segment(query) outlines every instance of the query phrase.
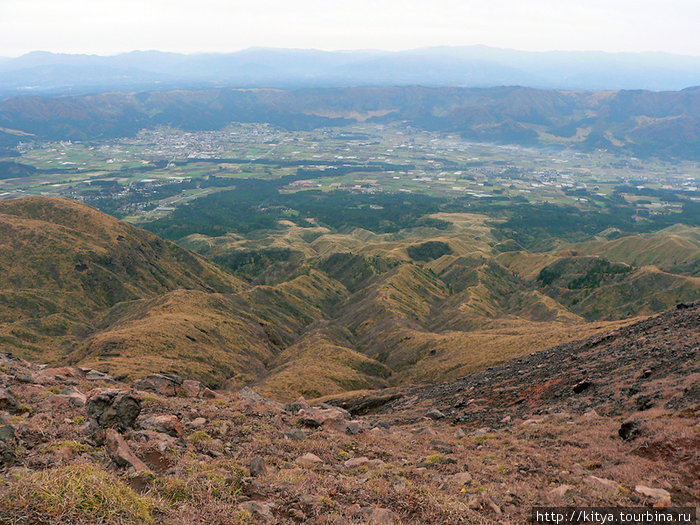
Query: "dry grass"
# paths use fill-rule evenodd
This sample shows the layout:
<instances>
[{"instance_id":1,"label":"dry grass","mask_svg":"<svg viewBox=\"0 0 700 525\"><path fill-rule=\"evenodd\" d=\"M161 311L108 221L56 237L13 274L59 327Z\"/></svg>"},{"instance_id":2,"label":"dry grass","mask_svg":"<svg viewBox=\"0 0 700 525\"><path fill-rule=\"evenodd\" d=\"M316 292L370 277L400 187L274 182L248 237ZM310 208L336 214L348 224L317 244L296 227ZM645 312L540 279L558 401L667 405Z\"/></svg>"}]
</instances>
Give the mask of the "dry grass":
<instances>
[{"instance_id":1,"label":"dry grass","mask_svg":"<svg viewBox=\"0 0 700 525\"><path fill-rule=\"evenodd\" d=\"M154 522L154 514L158 508L156 502L151 498L138 495L116 477L97 467L90 465L72 465L43 471L21 473L3 487L0 499L0 522L18 524L94 523L147 525Z\"/></svg>"},{"instance_id":2,"label":"dry grass","mask_svg":"<svg viewBox=\"0 0 700 525\"><path fill-rule=\"evenodd\" d=\"M308 398L312 398L354 390L382 388L388 386L387 377L392 373L388 367L348 347L337 344L320 334L312 334L286 349L276 360L277 365L261 380L255 383L254 388L268 398L283 401L292 401L301 394Z\"/></svg>"},{"instance_id":3,"label":"dry grass","mask_svg":"<svg viewBox=\"0 0 700 525\"><path fill-rule=\"evenodd\" d=\"M536 288L535 277L543 267L563 258L576 259L582 251L611 250L612 258L657 262L667 255L666 266L689 266L697 259L697 229L677 228L656 235L576 246L561 244L563 248L539 255L521 252L497 253L486 216L471 214L438 214L434 217L452 223L446 231L420 227L382 235L358 229L344 235L323 229L290 227L255 241L230 234L220 239L192 238L212 253L263 245L287 248L304 255L286 282L249 287L198 256L81 204L63 199L30 198L0 203L0 345L18 355L50 364L79 364L132 379L159 371L203 381L207 386L236 388L252 383L272 399L291 400L301 394L312 397L410 382L449 380L502 361L614 327L600 323L586 323L584 319L618 319L651 311L697 296L700 280L696 277L669 274L647 267L626 274L624 279L590 290ZM426 264L409 261L406 248L429 239L448 243L452 252ZM338 261L327 264L333 254Z\"/></svg>"},{"instance_id":4,"label":"dry grass","mask_svg":"<svg viewBox=\"0 0 700 525\"><path fill-rule=\"evenodd\" d=\"M199 505L212 501L234 503L241 488L241 479L245 472L234 463L229 460L216 462L212 461L206 463L185 458L180 461L180 475L158 476L153 483L153 492L169 505L176 507L182 503Z\"/></svg>"},{"instance_id":5,"label":"dry grass","mask_svg":"<svg viewBox=\"0 0 700 525\"><path fill-rule=\"evenodd\" d=\"M670 272L686 272L697 276L700 265L700 249L698 245L700 238L700 228L681 225L676 225L654 233L623 237L610 241L591 241L577 244L575 248L585 254L598 255L603 255L610 260L622 262L636 266L653 265Z\"/></svg>"},{"instance_id":6,"label":"dry grass","mask_svg":"<svg viewBox=\"0 0 700 525\"><path fill-rule=\"evenodd\" d=\"M632 323L640 319L631 319L623 321L575 324L551 322L533 322L515 319L495 321L490 329L466 332L454 331L441 334L433 334L422 332L405 333L407 337L401 351L411 366L392 378L395 383L404 384L419 381L434 381L451 380L516 357L547 349L562 343L586 338L598 333L606 332ZM394 358L399 358L401 354L396 354Z\"/></svg>"}]
</instances>

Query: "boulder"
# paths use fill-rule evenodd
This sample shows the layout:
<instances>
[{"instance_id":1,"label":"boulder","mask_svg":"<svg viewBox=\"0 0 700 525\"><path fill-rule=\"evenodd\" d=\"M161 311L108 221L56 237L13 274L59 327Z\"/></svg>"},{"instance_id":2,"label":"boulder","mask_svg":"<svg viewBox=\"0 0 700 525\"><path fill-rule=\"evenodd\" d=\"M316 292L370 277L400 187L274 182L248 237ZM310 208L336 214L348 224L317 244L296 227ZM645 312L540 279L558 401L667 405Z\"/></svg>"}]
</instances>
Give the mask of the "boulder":
<instances>
[{"instance_id":1,"label":"boulder","mask_svg":"<svg viewBox=\"0 0 700 525\"><path fill-rule=\"evenodd\" d=\"M242 400L257 403L264 403L267 401L262 396L255 391L249 387L244 387L237 392L238 397Z\"/></svg>"},{"instance_id":2,"label":"boulder","mask_svg":"<svg viewBox=\"0 0 700 525\"><path fill-rule=\"evenodd\" d=\"M66 411L70 411L74 406L72 399L68 396L64 395L51 395L48 399L48 403L52 412L54 413L58 413Z\"/></svg>"},{"instance_id":3,"label":"boulder","mask_svg":"<svg viewBox=\"0 0 700 525\"><path fill-rule=\"evenodd\" d=\"M573 392L577 394L582 392L590 388L593 384L590 380L586 379L579 381L577 384L572 387Z\"/></svg>"},{"instance_id":4,"label":"boulder","mask_svg":"<svg viewBox=\"0 0 700 525\"><path fill-rule=\"evenodd\" d=\"M265 461L263 457L258 456L252 459L249 465L249 469L251 476L256 477L264 475L267 473L267 467Z\"/></svg>"},{"instance_id":5,"label":"boulder","mask_svg":"<svg viewBox=\"0 0 700 525\"><path fill-rule=\"evenodd\" d=\"M107 389L95 389L88 394L86 409L87 417L91 424L99 428L114 427L123 432L134 427L134 424L141 411L141 403L139 399L128 392L124 391Z\"/></svg>"},{"instance_id":6,"label":"boulder","mask_svg":"<svg viewBox=\"0 0 700 525\"><path fill-rule=\"evenodd\" d=\"M303 441L306 437L306 435L303 430L299 429L291 429L284 432L284 436L289 439L297 441Z\"/></svg>"},{"instance_id":7,"label":"boulder","mask_svg":"<svg viewBox=\"0 0 700 525\"><path fill-rule=\"evenodd\" d=\"M16 459L16 455L14 451L14 445L10 444L0 441L0 467L8 467L14 464Z\"/></svg>"},{"instance_id":8,"label":"boulder","mask_svg":"<svg viewBox=\"0 0 700 525\"><path fill-rule=\"evenodd\" d=\"M451 481L455 484L461 487L470 483L473 478L471 474L467 472L460 472L450 476Z\"/></svg>"},{"instance_id":9,"label":"boulder","mask_svg":"<svg viewBox=\"0 0 700 525\"><path fill-rule=\"evenodd\" d=\"M0 388L0 411L7 411L11 413L15 413L19 411L20 405L17 399L13 393L8 390L4 388Z\"/></svg>"},{"instance_id":10,"label":"boulder","mask_svg":"<svg viewBox=\"0 0 700 525\"><path fill-rule=\"evenodd\" d=\"M361 421L357 420L354 420L346 422L345 427L345 433L349 435L356 435L361 433L365 431L366 427L365 423Z\"/></svg>"},{"instance_id":11,"label":"boulder","mask_svg":"<svg viewBox=\"0 0 700 525\"><path fill-rule=\"evenodd\" d=\"M349 413L342 409L335 407L322 408L318 407L312 407L299 410L298 415L299 415L301 424L310 428L317 428L322 426L341 427L344 432L345 428L345 422L349 417Z\"/></svg>"},{"instance_id":12,"label":"boulder","mask_svg":"<svg viewBox=\"0 0 700 525\"><path fill-rule=\"evenodd\" d=\"M270 504L257 501L246 501L248 502L241 503L238 508L248 513L253 520L254 523L273 523L275 520L274 516L271 511L271 506Z\"/></svg>"},{"instance_id":13,"label":"boulder","mask_svg":"<svg viewBox=\"0 0 700 525\"><path fill-rule=\"evenodd\" d=\"M7 419L0 415L0 443L5 443L9 442L14 441L15 437L15 433L14 429Z\"/></svg>"},{"instance_id":14,"label":"boulder","mask_svg":"<svg viewBox=\"0 0 700 525\"><path fill-rule=\"evenodd\" d=\"M604 489L613 493L619 493L619 484L615 481L590 475L584 478L584 482L590 485L596 486L600 488Z\"/></svg>"},{"instance_id":15,"label":"boulder","mask_svg":"<svg viewBox=\"0 0 700 525\"><path fill-rule=\"evenodd\" d=\"M618 434L623 440L628 441L633 439L638 436L641 432L641 425L640 421L636 420L633 420L622 423L618 430Z\"/></svg>"},{"instance_id":16,"label":"boulder","mask_svg":"<svg viewBox=\"0 0 700 525\"><path fill-rule=\"evenodd\" d=\"M149 470L147 466L133 453L124 439L119 433L112 429L108 429L105 436L105 449L110 458L118 465L122 467L131 467L138 472Z\"/></svg>"},{"instance_id":17,"label":"boulder","mask_svg":"<svg viewBox=\"0 0 700 525\"><path fill-rule=\"evenodd\" d=\"M295 463L303 467L311 467L319 465L323 463L323 462L319 457L312 453L307 453L295 459Z\"/></svg>"},{"instance_id":18,"label":"boulder","mask_svg":"<svg viewBox=\"0 0 700 525\"><path fill-rule=\"evenodd\" d=\"M426 413L426 416L431 419L436 420L444 419L447 416L440 411L436 409L432 409Z\"/></svg>"},{"instance_id":19,"label":"boulder","mask_svg":"<svg viewBox=\"0 0 700 525\"><path fill-rule=\"evenodd\" d=\"M244 387L236 392L239 400L247 404L254 405L262 405L268 411L282 413L285 409L284 404L264 398L254 390L248 387Z\"/></svg>"},{"instance_id":20,"label":"boulder","mask_svg":"<svg viewBox=\"0 0 700 525\"><path fill-rule=\"evenodd\" d=\"M203 427L207 422L206 418L201 417L197 417L188 423L188 427L195 429Z\"/></svg>"},{"instance_id":21,"label":"boulder","mask_svg":"<svg viewBox=\"0 0 700 525\"><path fill-rule=\"evenodd\" d=\"M492 498L487 496L484 501L485 505L485 507L489 509L494 513L498 515L502 515L502 511L500 508L494 501Z\"/></svg>"},{"instance_id":22,"label":"boulder","mask_svg":"<svg viewBox=\"0 0 700 525\"><path fill-rule=\"evenodd\" d=\"M221 395L209 388L205 387L202 391L201 393L201 397L207 399L215 399L221 397Z\"/></svg>"},{"instance_id":23,"label":"boulder","mask_svg":"<svg viewBox=\"0 0 700 525\"><path fill-rule=\"evenodd\" d=\"M549 494L556 497L564 497L566 493L574 488L572 485L564 484L563 484L549 491Z\"/></svg>"},{"instance_id":24,"label":"boulder","mask_svg":"<svg viewBox=\"0 0 700 525\"><path fill-rule=\"evenodd\" d=\"M77 367L60 367L58 368L47 368L38 372L36 376L36 380L38 383L69 382L84 379L86 375L82 369Z\"/></svg>"},{"instance_id":25,"label":"boulder","mask_svg":"<svg viewBox=\"0 0 700 525\"><path fill-rule=\"evenodd\" d=\"M655 488L648 487L640 484L635 486L635 491L651 499L655 507L666 507L671 505L671 496L669 492L663 489Z\"/></svg>"},{"instance_id":26,"label":"boulder","mask_svg":"<svg viewBox=\"0 0 700 525\"><path fill-rule=\"evenodd\" d=\"M71 404L78 407L85 406L88 397L73 386L67 386L62 389L60 394L58 396L64 397L70 400Z\"/></svg>"},{"instance_id":27,"label":"boulder","mask_svg":"<svg viewBox=\"0 0 700 525\"><path fill-rule=\"evenodd\" d=\"M139 380L134 381L133 385L135 389L153 392L165 396L175 396L177 393L178 387L183 384L183 380L177 376L164 374L153 374Z\"/></svg>"},{"instance_id":28,"label":"boulder","mask_svg":"<svg viewBox=\"0 0 700 525\"><path fill-rule=\"evenodd\" d=\"M301 410L310 408L310 406L304 397L300 396L296 401L285 406L285 410L293 414L297 414Z\"/></svg>"},{"instance_id":29,"label":"boulder","mask_svg":"<svg viewBox=\"0 0 700 525\"><path fill-rule=\"evenodd\" d=\"M194 380L184 380L182 384L182 389L187 397L195 397L199 396L201 389L201 382Z\"/></svg>"},{"instance_id":30,"label":"boulder","mask_svg":"<svg viewBox=\"0 0 700 525\"><path fill-rule=\"evenodd\" d=\"M178 438L183 437L183 429L180 421L178 417L174 415L151 415L139 420L139 427L145 430L152 430L160 433L164 433L170 436Z\"/></svg>"},{"instance_id":31,"label":"boulder","mask_svg":"<svg viewBox=\"0 0 700 525\"><path fill-rule=\"evenodd\" d=\"M351 458L344 462L344 466L349 469L362 467L375 468L384 465L384 462L378 459L372 460L368 458L363 456L364 457Z\"/></svg>"},{"instance_id":32,"label":"boulder","mask_svg":"<svg viewBox=\"0 0 700 525\"><path fill-rule=\"evenodd\" d=\"M89 369L85 375L85 379L92 381L102 380L112 382L115 380L111 376L103 372L93 369Z\"/></svg>"},{"instance_id":33,"label":"boulder","mask_svg":"<svg viewBox=\"0 0 700 525\"><path fill-rule=\"evenodd\" d=\"M177 445L178 441L177 439L165 433L159 432L152 430L138 430L130 433L130 437L132 441L152 444L157 450L163 451L173 448Z\"/></svg>"}]
</instances>

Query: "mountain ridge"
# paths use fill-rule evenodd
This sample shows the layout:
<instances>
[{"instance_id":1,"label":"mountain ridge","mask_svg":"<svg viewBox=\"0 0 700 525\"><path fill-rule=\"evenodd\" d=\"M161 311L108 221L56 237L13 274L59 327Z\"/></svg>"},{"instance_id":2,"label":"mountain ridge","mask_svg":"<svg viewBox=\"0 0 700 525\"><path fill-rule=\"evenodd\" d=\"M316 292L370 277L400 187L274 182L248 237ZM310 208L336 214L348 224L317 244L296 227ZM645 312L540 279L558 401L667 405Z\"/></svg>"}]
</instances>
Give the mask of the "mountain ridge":
<instances>
[{"instance_id":1,"label":"mountain ridge","mask_svg":"<svg viewBox=\"0 0 700 525\"><path fill-rule=\"evenodd\" d=\"M657 92L638 90L597 92L550 90L516 87L474 88L408 86L400 87L314 88L293 90L224 88L189 91L114 92L90 95L16 97L0 100L0 146L11 147L28 140L83 140L133 136L140 130L163 126L172 126L191 131L220 129L234 122L264 122L292 130L343 126L363 121L381 124L401 122L423 130L458 134L468 141L587 151L604 151L628 155L696 160L700 157L700 86L677 91Z\"/></svg>"},{"instance_id":2,"label":"mountain ridge","mask_svg":"<svg viewBox=\"0 0 700 525\"><path fill-rule=\"evenodd\" d=\"M58 92L101 89L109 85L120 89L168 84L179 87L201 87L224 84L234 87L321 87L359 85L403 85L416 84L430 86L464 85L471 86L523 85L544 88L569 89L680 89L700 83L697 72L700 57L662 53L618 53L595 51L524 51L475 45L456 47L430 47L399 51L363 50L328 51L310 49L251 48L231 53L204 53L184 54L156 51L135 51L108 56L53 53L38 51L0 61L0 71L6 75L0 83L0 91L20 93L29 89Z\"/></svg>"}]
</instances>

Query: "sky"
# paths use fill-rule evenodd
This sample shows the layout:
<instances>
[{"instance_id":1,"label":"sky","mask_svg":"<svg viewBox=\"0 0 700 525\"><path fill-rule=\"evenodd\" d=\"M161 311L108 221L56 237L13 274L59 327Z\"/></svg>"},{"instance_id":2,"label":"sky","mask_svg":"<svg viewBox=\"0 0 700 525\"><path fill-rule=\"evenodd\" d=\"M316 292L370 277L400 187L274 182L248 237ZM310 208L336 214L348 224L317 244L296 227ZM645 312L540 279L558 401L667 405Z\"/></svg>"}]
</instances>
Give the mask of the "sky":
<instances>
[{"instance_id":1,"label":"sky","mask_svg":"<svg viewBox=\"0 0 700 525\"><path fill-rule=\"evenodd\" d=\"M108 55L135 50L159 50L185 53L208 52L230 52L251 47L309 48L328 50L361 49L401 50L432 46L482 45L533 51L562 50L599 50L613 52L659 51L678 54L700 56L700 38L696 27L700 18L700 0L321 0L0 0L0 56L17 56L34 50Z\"/></svg>"}]
</instances>

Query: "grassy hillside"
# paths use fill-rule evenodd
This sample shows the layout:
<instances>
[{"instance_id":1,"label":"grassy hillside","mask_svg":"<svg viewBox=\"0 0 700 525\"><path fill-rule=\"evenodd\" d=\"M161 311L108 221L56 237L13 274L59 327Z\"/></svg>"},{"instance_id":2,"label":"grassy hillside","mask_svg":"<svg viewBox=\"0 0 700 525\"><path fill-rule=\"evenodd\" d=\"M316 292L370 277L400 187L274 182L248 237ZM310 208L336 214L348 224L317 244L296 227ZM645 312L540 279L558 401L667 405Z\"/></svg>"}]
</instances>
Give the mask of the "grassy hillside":
<instances>
[{"instance_id":1,"label":"grassy hillside","mask_svg":"<svg viewBox=\"0 0 700 525\"><path fill-rule=\"evenodd\" d=\"M202 257L79 203L63 199L28 198L0 202L0 336L6 349L50 360L57 359L70 350L74 344L96 329L100 313L120 303L152 298L179 289L231 293L244 289L242 282L208 262Z\"/></svg>"},{"instance_id":2,"label":"grassy hillside","mask_svg":"<svg viewBox=\"0 0 700 525\"><path fill-rule=\"evenodd\" d=\"M609 260L622 262L636 266L642 266L653 265L665 271L700 276L700 228L681 225L676 225L648 234L633 236L626 236L610 241L593 241L579 244L576 248L585 254L598 255L603 255Z\"/></svg>"},{"instance_id":3,"label":"grassy hillside","mask_svg":"<svg viewBox=\"0 0 700 525\"><path fill-rule=\"evenodd\" d=\"M176 290L151 299L121 303L108 311L102 318L103 329L95 331L82 341L67 356L68 360L118 375L122 374L137 377L160 371L188 377L196 377L211 385L220 385L233 376L242 383L250 382L265 371L265 364L273 358L275 348L260 319L246 312L245 305L231 296L192 290Z\"/></svg>"},{"instance_id":4,"label":"grassy hillside","mask_svg":"<svg viewBox=\"0 0 700 525\"><path fill-rule=\"evenodd\" d=\"M167 372L234 389L251 384L271 398L289 401L301 394L311 397L418 381L437 381L458 376L522 355L603 331L700 295L697 228L677 227L661 232L573 244L560 242L556 250L534 253L519 249L502 253L494 223L484 214L439 213L440 229L413 225L413 218L396 231L374 232L360 228L341 230L289 222L254 237L228 233L217 237L196 234L182 242L205 255L199 255L74 201L44 197L0 202L0 343L9 352L54 364L77 364L135 378L154 372Z\"/></svg>"}]
</instances>

